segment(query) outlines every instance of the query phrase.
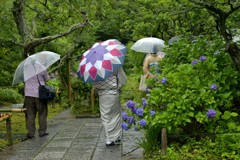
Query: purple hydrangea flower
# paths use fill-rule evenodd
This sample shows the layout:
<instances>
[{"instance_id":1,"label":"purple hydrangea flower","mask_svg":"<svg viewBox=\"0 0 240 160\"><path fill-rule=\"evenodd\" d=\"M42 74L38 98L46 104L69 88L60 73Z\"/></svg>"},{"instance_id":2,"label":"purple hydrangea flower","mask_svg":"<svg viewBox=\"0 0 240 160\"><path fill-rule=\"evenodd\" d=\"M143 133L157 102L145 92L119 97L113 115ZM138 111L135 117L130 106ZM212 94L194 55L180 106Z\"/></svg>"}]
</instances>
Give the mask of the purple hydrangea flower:
<instances>
[{"instance_id":1,"label":"purple hydrangea flower","mask_svg":"<svg viewBox=\"0 0 240 160\"><path fill-rule=\"evenodd\" d=\"M128 124L125 122L124 121L121 125L122 128L127 131L128 129Z\"/></svg>"},{"instance_id":2,"label":"purple hydrangea flower","mask_svg":"<svg viewBox=\"0 0 240 160\"><path fill-rule=\"evenodd\" d=\"M166 79L168 78L164 77L161 79L161 83L164 84L166 84L167 83Z\"/></svg>"},{"instance_id":3,"label":"purple hydrangea flower","mask_svg":"<svg viewBox=\"0 0 240 160\"><path fill-rule=\"evenodd\" d=\"M142 101L143 108L144 107L149 104L147 103L146 102L146 98L144 98L142 99L143 103Z\"/></svg>"},{"instance_id":4,"label":"purple hydrangea flower","mask_svg":"<svg viewBox=\"0 0 240 160\"><path fill-rule=\"evenodd\" d=\"M216 52L213 54L220 54L220 52Z\"/></svg>"},{"instance_id":5,"label":"purple hydrangea flower","mask_svg":"<svg viewBox=\"0 0 240 160\"><path fill-rule=\"evenodd\" d=\"M211 85L211 89L213 90L217 90L218 86L216 84L212 84L214 85Z\"/></svg>"},{"instance_id":6,"label":"purple hydrangea flower","mask_svg":"<svg viewBox=\"0 0 240 160\"><path fill-rule=\"evenodd\" d=\"M127 116L128 123L131 124L134 122L133 116L129 116L128 118Z\"/></svg>"},{"instance_id":7,"label":"purple hydrangea flower","mask_svg":"<svg viewBox=\"0 0 240 160\"><path fill-rule=\"evenodd\" d=\"M128 108L132 109L135 105L135 103L131 100L130 99L127 103Z\"/></svg>"},{"instance_id":8,"label":"purple hydrangea flower","mask_svg":"<svg viewBox=\"0 0 240 160\"><path fill-rule=\"evenodd\" d=\"M146 87L146 93L151 93L150 89L151 91L152 89L152 87Z\"/></svg>"},{"instance_id":9,"label":"purple hydrangea flower","mask_svg":"<svg viewBox=\"0 0 240 160\"><path fill-rule=\"evenodd\" d=\"M56 72L55 75L56 76L59 74Z\"/></svg>"},{"instance_id":10,"label":"purple hydrangea flower","mask_svg":"<svg viewBox=\"0 0 240 160\"><path fill-rule=\"evenodd\" d=\"M142 127L146 126L146 121L147 120L143 119L139 121L139 123Z\"/></svg>"},{"instance_id":11,"label":"purple hydrangea flower","mask_svg":"<svg viewBox=\"0 0 240 160\"><path fill-rule=\"evenodd\" d=\"M201 56L200 59L200 61L205 61L207 58L205 56Z\"/></svg>"},{"instance_id":12,"label":"purple hydrangea flower","mask_svg":"<svg viewBox=\"0 0 240 160\"><path fill-rule=\"evenodd\" d=\"M209 109L207 113L206 112L207 117L211 119L215 117L216 113L216 111L212 109Z\"/></svg>"},{"instance_id":13,"label":"purple hydrangea flower","mask_svg":"<svg viewBox=\"0 0 240 160\"><path fill-rule=\"evenodd\" d=\"M52 75L49 77L53 78L54 76L54 74L50 74Z\"/></svg>"},{"instance_id":14,"label":"purple hydrangea flower","mask_svg":"<svg viewBox=\"0 0 240 160\"><path fill-rule=\"evenodd\" d=\"M127 113L125 112L122 114L122 118L123 120L127 120Z\"/></svg>"},{"instance_id":15,"label":"purple hydrangea flower","mask_svg":"<svg viewBox=\"0 0 240 160\"><path fill-rule=\"evenodd\" d=\"M155 111L151 111L150 115L153 116L155 115Z\"/></svg>"},{"instance_id":16,"label":"purple hydrangea flower","mask_svg":"<svg viewBox=\"0 0 240 160\"><path fill-rule=\"evenodd\" d=\"M194 65L198 63L198 61L197 60L193 60L192 63L192 65Z\"/></svg>"},{"instance_id":17,"label":"purple hydrangea flower","mask_svg":"<svg viewBox=\"0 0 240 160\"><path fill-rule=\"evenodd\" d=\"M138 131L138 129L136 125L135 127L135 131Z\"/></svg>"},{"instance_id":18,"label":"purple hydrangea flower","mask_svg":"<svg viewBox=\"0 0 240 160\"><path fill-rule=\"evenodd\" d=\"M143 115L143 107L139 108L138 108L136 113L138 117L144 116Z\"/></svg>"},{"instance_id":19,"label":"purple hydrangea flower","mask_svg":"<svg viewBox=\"0 0 240 160\"><path fill-rule=\"evenodd\" d=\"M132 113L136 114L137 112L137 110L138 108L134 106L131 110L132 112Z\"/></svg>"}]
</instances>

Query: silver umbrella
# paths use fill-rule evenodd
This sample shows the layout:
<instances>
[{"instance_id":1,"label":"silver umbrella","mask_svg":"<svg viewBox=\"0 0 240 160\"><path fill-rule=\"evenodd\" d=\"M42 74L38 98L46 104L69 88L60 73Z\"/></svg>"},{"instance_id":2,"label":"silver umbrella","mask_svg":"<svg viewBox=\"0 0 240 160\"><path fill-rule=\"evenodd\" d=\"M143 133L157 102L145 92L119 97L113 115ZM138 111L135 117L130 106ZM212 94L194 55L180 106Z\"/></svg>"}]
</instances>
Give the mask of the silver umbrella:
<instances>
[{"instance_id":1,"label":"silver umbrella","mask_svg":"<svg viewBox=\"0 0 240 160\"><path fill-rule=\"evenodd\" d=\"M164 40L158 38L152 37L146 37L148 38L143 38L134 43L132 47L129 49L131 49L138 52L151 53L157 53L157 52L162 50L163 47L165 47L164 42Z\"/></svg>"},{"instance_id":2,"label":"silver umbrella","mask_svg":"<svg viewBox=\"0 0 240 160\"><path fill-rule=\"evenodd\" d=\"M12 85L27 81L29 79L35 76L45 70L54 63L60 59L60 55L56 53L48 51L42 51L27 57L25 60L20 63L15 72L13 80Z\"/></svg>"}]
</instances>

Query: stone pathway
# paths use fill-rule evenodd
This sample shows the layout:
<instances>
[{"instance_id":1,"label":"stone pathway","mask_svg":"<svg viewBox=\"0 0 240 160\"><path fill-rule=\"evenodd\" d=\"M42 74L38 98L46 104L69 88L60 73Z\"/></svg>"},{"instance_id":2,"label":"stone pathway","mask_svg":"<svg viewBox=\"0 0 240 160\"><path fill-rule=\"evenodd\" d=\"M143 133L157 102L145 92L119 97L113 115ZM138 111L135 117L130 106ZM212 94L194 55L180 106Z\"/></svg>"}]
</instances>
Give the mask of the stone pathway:
<instances>
[{"instance_id":1,"label":"stone pathway","mask_svg":"<svg viewBox=\"0 0 240 160\"><path fill-rule=\"evenodd\" d=\"M0 152L0 159L3 160L45 160L43 159L52 160L131 160L143 160L142 154L143 150L141 148L137 148L137 139L143 135L139 132L135 132L134 130L123 131L122 145L106 147L105 143L104 132L100 118L85 118L77 119L76 116L70 114L70 109L62 113L53 119L52 121L48 122L48 129L49 135L41 138L36 134L34 138L16 144L2 152Z\"/></svg>"}]
</instances>

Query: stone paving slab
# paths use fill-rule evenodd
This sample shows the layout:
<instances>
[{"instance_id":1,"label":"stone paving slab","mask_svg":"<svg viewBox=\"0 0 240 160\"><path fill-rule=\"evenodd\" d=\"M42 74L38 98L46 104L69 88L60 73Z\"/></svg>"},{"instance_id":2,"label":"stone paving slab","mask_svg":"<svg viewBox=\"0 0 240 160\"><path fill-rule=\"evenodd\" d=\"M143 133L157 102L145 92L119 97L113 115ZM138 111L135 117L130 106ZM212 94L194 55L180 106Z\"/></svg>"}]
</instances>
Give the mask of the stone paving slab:
<instances>
[{"instance_id":1,"label":"stone paving slab","mask_svg":"<svg viewBox=\"0 0 240 160\"><path fill-rule=\"evenodd\" d=\"M37 133L34 138L24 141L12 146L4 151L0 153L0 160L41 160L45 159L50 160L122 160L131 160L127 158L130 158L136 160L141 160L142 150L137 149L137 138L142 136L140 132L137 132L132 129L123 132L122 145L107 147L105 144L105 140L103 127L100 118L84 118L78 119L74 116L69 115L70 111L66 111L60 115L55 118L55 119L48 122L48 129L49 135L44 137L38 137Z\"/></svg>"}]
</instances>

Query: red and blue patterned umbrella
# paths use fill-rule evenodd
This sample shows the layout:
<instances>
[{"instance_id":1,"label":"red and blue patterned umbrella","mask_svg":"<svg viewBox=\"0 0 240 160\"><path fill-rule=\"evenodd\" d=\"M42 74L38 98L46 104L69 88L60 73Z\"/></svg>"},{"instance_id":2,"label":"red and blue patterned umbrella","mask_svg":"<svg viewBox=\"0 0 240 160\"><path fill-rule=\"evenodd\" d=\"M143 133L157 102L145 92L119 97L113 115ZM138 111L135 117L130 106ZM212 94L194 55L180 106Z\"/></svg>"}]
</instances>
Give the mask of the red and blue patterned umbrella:
<instances>
[{"instance_id":1,"label":"red and blue patterned umbrella","mask_svg":"<svg viewBox=\"0 0 240 160\"><path fill-rule=\"evenodd\" d=\"M111 39L106 41L95 43L89 50L84 53L77 72L78 76L86 83L96 82L98 81L102 81L106 79L123 65L125 57L127 51L127 47L117 40L115 39Z\"/></svg>"}]
</instances>

